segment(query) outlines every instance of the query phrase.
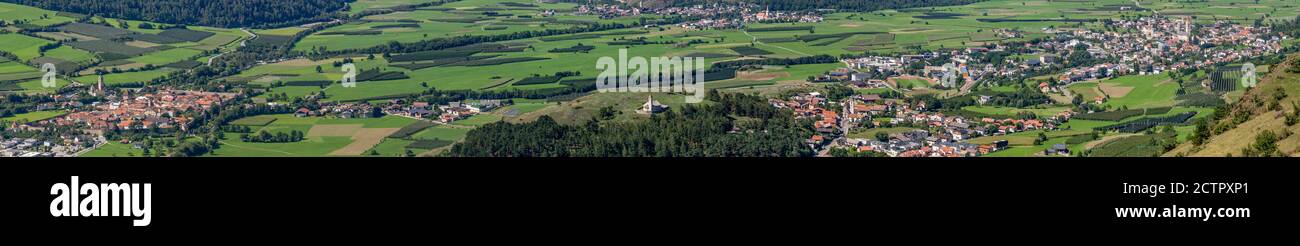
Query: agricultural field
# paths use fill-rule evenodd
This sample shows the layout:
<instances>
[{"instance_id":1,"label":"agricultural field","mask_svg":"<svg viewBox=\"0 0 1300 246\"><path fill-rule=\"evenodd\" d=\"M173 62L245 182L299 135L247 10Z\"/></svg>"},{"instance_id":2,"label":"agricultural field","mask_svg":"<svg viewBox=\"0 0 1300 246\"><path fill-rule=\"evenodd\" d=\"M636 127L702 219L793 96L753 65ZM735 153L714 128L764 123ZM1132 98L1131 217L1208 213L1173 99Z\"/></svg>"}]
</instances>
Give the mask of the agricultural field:
<instances>
[{"instance_id":1,"label":"agricultural field","mask_svg":"<svg viewBox=\"0 0 1300 246\"><path fill-rule=\"evenodd\" d=\"M629 121L648 118L649 116L634 112L646 101L648 96L671 108L678 108L685 104L685 96L680 94L658 93L593 93L576 99L554 103L547 103L551 105L535 111L521 114L517 117L504 119L508 122L530 122L545 114L560 123L576 125L585 122L590 119L600 116L600 108L611 107L618 112L613 118L601 121Z\"/></svg>"},{"instance_id":2,"label":"agricultural field","mask_svg":"<svg viewBox=\"0 0 1300 246\"><path fill-rule=\"evenodd\" d=\"M174 48L166 50L152 53L147 55L128 59L130 61L142 64L148 64L156 66L161 66L184 60L189 60L196 56L198 56L202 51L185 48Z\"/></svg>"},{"instance_id":3,"label":"agricultural field","mask_svg":"<svg viewBox=\"0 0 1300 246\"><path fill-rule=\"evenodd\" d=\"M1171 81L1167 75L1163 74L1158 74L1154 75L1146 75L1124 76L1116 79L1101 81L1097 88L1110 97L1104 105L1116 108L1122 107L1131 108L1146 108L1155 107L1172 106L1176 92L1180 86L1176 83Z\"/></svg>"},{"instance_id":4,"label":"agricultural field","mask_svg":"<svg viewBox=\"0 0 1300 246\"><path fill-rule=\"evenodd\" d=\"M39 48L43 45L49 44L53 42L20 34L10 33L8 34L0 34L0 43L5 44L0 47L0 51L11 53L18 57L21 60L26 61L40 56L40 52Z\"/></svg>"},{"instance_id":5,"label":"agricultural field","mask_svg":"<svg viewBox=\"0 0 1300 246\"><path fill-rule=\"evenodd\" d=\"M73 18L58 14L59 12L21 5L9 3L0 3L0 19L7 23L12 23L20 20L35 26L39 26L43 27L61 24L73 21Z\"/></svg>"},{"instance_id":6,"label":"agricultural field","mask_svg":"<svg viewBox=\"0 0 1300 246\"><path fill-rule=\"evenodd\" d=\"M441 140L458 141L464 138L466 134L471 128L465 128L442 125L438 126L427 128L412 135L411 138L422 140Z\"/></svg>"},{"instance_id":7,"label":"agricultural field","mask_svg":"<svg viewBox=\"0 0 1300 246\"><path fill-rule=\"evenodd\" d=\"M32 23L37 26L55 26L30 35L11 33L0 34L1 51L11 53L18 57L19 61L0 61L0 81L11 81L0 85L0 90L27 93L48 93L67 84L69 79L83 83L94 83L98 78L93 75L96 70L113 71L105 76L105 82L110 85L137 82L145 82L182 69L190 69L207 61L201 56L205 51L231 48L239 45L237 41L248 36L240 30L193 26L182 29L146 29L139 26L147 22L98 17L88 18L90 23L72 23L74 14L57 13L4 3L0 5L0 12L24 10L22 14L13 15L5 14L1 19L34 17L40 19ZM49 63L54 64L61 75L72 74L72 78L60 76L58 86L54 88L40 87L39 78L41 74L32 67L21 63L36 64ZM63 44L41 52L42 46L54 44L56 40L67 41ZM145 71L146 66L163 67ZM155 26L163 26L158 23L149 23Z\"/></svg>"},{"instance_id":8,"label":"agricultural field","mask_svg":"<svg viewBox=\"0 0 1300 246\"><path fill-rule=\"evenodd\" d=\"M0 58L0 91L10 91L23 90L17 84L27 80L38 79L44 74L35 68L19 62L5 60L4 58Z\"/></svg>"},{"instance_id":9,"label":"agricultural field","mask_svg":"<svg viewBox=\"0 0 1300 246\"><path fill-rule=\"evenodd\" d=\"M254 133L261 131L273 133L279 132L300 131L306 135L304 141L288 143L267 143L245 142L239 138L239 133L226 133L226 139L221 141L222 147L212 152L210 156L360 156L386 140L388 136L402 128L415 122L417 120L394 116L388 116L381 118L360 118L352 119L309 117L295 117L291 115L263 115L236 120L231 124L247 126L254 129Z\"/></svg>"},{"instance_id":10,"label":"agricultural field","mask_svg":"<svg viewBox=\"0 0 1300 246\"><path fill-rule=\"evenodd\" d=\"M434 38L468 35L482 35L501 34L524 31L565 28L575 26L555 18L532 17L541 10L550 9L570 9L576 5L570 4L533 4L538 7L510 7L506 9L499 3L504 1L464 1L442 5L433 9L420 9L368 16L360 21L330 28L308 36L294 46L296 50L308 51L323 48L329 50L365 48L392 41L403 42L412 42ZM353 5L353 12L357 13L365 8L382 8L415 3L423 1L378 0L380 1L360 1ZM509 16L486 16L484 12L491 12ZM507 27L503 29L489 28L490 26ZM531 18L520 18L520 14ZM597 21L595 17L587 21ZM488 8L492 11L479 10Z\"/></svg>"},{"instance_id":11,"label":"agricultural field","mask_svg":"<svg viewBox=\"0 0 1300 246\"><path fill-rule=\"evenodd\" d=\"M104 81L106 85L114 85L138 82L143 83L166 75L177 70L169 68L161 68L147 71L134 72L114 73L104 75ZM93 75L76 76L74 79L83 84L93 84L97 82L99 76Z\"/></svg>"},{"instance_id":12,"label":"agricultural field","mask_svg":"<svg viewBox=\"0 0 1300 246\"><path fill-rule=\"evenodd\" d=\"M1103 1L989 1L969 5L907 10L889 10L866 13L836 13L825 16L826 21L819 23L754 24L743 30L688 30L677 27L636 28L498 42L503 49L472 47L464 49L477 52L459 57L395 54L393 59L379 59L362 66L406 73L409 78L360 84L357 88L327 88L328 101L353 101L407 94L427 88L418 86L421 82L441 90L485 89L496 90L557 88L565 85L549 83L539 84L516 83L527 78L564 71L577 71L589 76L600 73L593 64L600 57L617 56L619 49L627 49L631 57L706 55L709 63L737 59L743 56L798 57L819 54L839 55L865 52L896 53L910 50L967 47L993 42L1044 37L1041 28L1100 23L1079 20L1117 17L1139 13L1114 7L1132 5L1131 1L1107 0ZM630 23L633 19L599 19L592 16L557 15L553 17L535 16L542 10L568 11L577 5L526 3L533 6L514 6L499 0L467 0L431 7L368 16L360 20L329 28L307 36L293 45L296 51L331 50L366 48L394 41L404 43L461 35L490 35L535 30L568 28L573 21L585 21ZM235 79L262 84L277 81L337 81L337 69L327 67L325 75L300 71L303 67L286 69L278 64L269 64L246 71ZM803 80L809 75L821 74L819 65L806 71L790 71L788 76L769 79L741 79L711 82L710 88L746 90L777 85L783 81ZM1115 106L1158 106L1137 98L1162 95L1169 91L1162 87L1153 90L1135 90L1133 98L1116 100ZM353 6L353 14L368 9L385 9L412 1L360 1ZM997 37L992 31L999 28L1019 29L1027 34L1020 38ZM260 33L292 34L301 31L296 29L256 30ZM555 52L582 46L592 46L581 52ZM913 94L948 93L944 91L919 90ZM688 45L675 45L693 40L704 42ZM1178 6L1152 3L1170 10ZM1219 15L1235 15L1246 13L1226 12ZM643 39L647 44L627 43ZM295 73L299 76L271 76ZM504 29L486 28L492 26L508 27ZM918 88L923 83L911 83Z\"/></svg>"},{"instance_id":13,"label":"agricultural field","mask_svg":"<svg viewBox=\"0 0 1300 246\"><path fill-rule=\"evenodd\" d=\"M343 119L339 118L299 117L288 115L263 115L240 119L230 123L234 125L251 127L254 132L266 131L270 133L300 131L305 133L306 139L300 142L288 143L254 143L241 141L236 133L226 133L227 139L222 141L223 148L214 152L212 156L371 156L372 151L379 156L403 156L408 150L414 154L422 154L463 139L465 135L473 127L454 125L442 125L396 116L387 116L380 118ZM467 120L458 121L470 125L482 120ZM493 118L489 116L481 119Z\"/></svg>"},{"instance_id":14,"label":"agricultural field","mask_svg":"<svg viewBox=\"0 0 1300 246\"><path fill-rule=\"evenodd\" d=\"M297 59L255 67L251 69L245 70L236 75L224 78L224 80L238 82L246 82L257 85L268 86L276 82L284 82L288 85L295 85L291 82L312 82L325 81L336 82L342 78L343 73L339 68L333 67L331 63L342 59L333 60L313 61L302 59ZM367 69L377 67L367 60L364 60L356 63L359 69ZM315 70L317 66L323 67L320 73Z\"/></svg>"},{"instance_id":15,"label":"agricultural field","mask_svg":"<svg viewBox=\"0 0 1300 246\"><path fill-rule=\"evenodd\" d=\"M1038 116L1043 117L1052 116L1070 109L1066 107L1031 108L1016 108L992 106L969 106L962 109L964 110L989 115L995 115L1013 117L1022 113L1032 113Z\"/></svg>"},{"instance_id":16,"label":"agricultural field","mask_svg":"<svg viewBox=\"0 0 1300 246\"><path fill-rule=\"evenodd\" d=\"M86 64L91 63L98 59L95 55L86 51L73 48L69 46L59 46L61 47L46 51L44 58L52 58L60 61L81 64Z\"/></svg>"},{"instance_id":17,"label":"agricultural field","mask_svg":"<svg viewBox=\"0 0 1300 246\"><path fill-rule=\"evenodd\" d=\"M44 120L60 116L68 112L61 110L53 110L49 111L42 111L30 112L16 115L8 117L0 118L0 122L32 122Z\"/></svg>"},{"instance_id":18,"label":"agricultural field","mask_svg":"<svg viewBox=\"0 0 1300 246\"><path fill-rule=\"evenodd\" d=\"M858 12L829 12L817 23L751 23L740 29L690 29L675 25L652 26L641 21L665 18L654 15L604 18L591 15L570 15L579 4L521 0L463 0L430 7L410 8L400 6L430 2L426 0L354 0L339 23L313 23L258 30L193 26L169 30L142 28L140 21L68 14L0 2L0 20L28 22L5 30L40 30L0 34L0 50L15 54L19 61L0 61L0 91L7 93L50 93L56 89L41 87L35 64L47 62L80 69L60 78L59 87L73 81L93 85L96 70L114 71L102 77L108 85L132 85L201 66L212 58L244 46L244 41L254 44L279 43L292 46L290 55L251 63L211 80L266 92L253 98L255 102L287 102L320 92L322 103L381 102L425 91L535 91L576 87L603 72L595 64L600 58L637 57L704 57L707 64L745 60L874 54L893 56L931 50L968 48L1009 41L1024 41L1052 36L1048 29L1101 28L1103 19L1150 15L1143 7L1174 16L1191 16L1204 25L1219 20L1286 20L1300 13L1300 5L1293 0L1134 1L1130 0L990 0L967 5ZM683 94L657 93L574 93L561 98L533 99L514 98L515 104L447 124L425 125L420 120L394 116L375 119L302 118L289 115L254 116L232 122L259 132L305 132L306 140L290 143L258 143L241 141L238 133L228 133L212 156L371 156L389 156L430 153L462 139L470 129L501 121L517 123L548 116L566 124L580 124L601 116L601 108L613 108L617 113L601 121L622 122L648 119L635 111L650 96L673 109L686 103ZM1175 139L1188 139L1191 121L1209 116L1214 109L1180 105L1178 98L1196 82L1180 85L1167 74L1152 74L1070 84L1066 90L1088 102L1104 97L1103 114L1069 121L1035 144L1040 130L977 138L971 143L1011 142L1012 147L991 156L1033 156L1058 143L1079 154L1100 148L1099 155L1127 155L1113 150L1155 137L1142 132L1150 122L1177 118L1183 122L1157 122L1174 128ZM705 88L773 97L789 91L821 88L834 83L812 83L808 78L847 66L841 62L784 66L751 65L707 83ZM582 27L594 23L624 23L628 28L510 40L406 53L366 53L365 48L467 36L487 36ZM1014 116L1029 112L1042 117L1076 108L1065 95L1054 95L1054 102L1022 107L968 106L949 110L989 116ZM934 95L942 99L960 92L952 88L942 89L923 78L889 79L894 88L856 89L860 94L884 94L899 90L906 96ZM341 87L342 61L347 58L361 70L357 87ZM128 145L110 143L91 155L140 154ZM897 133L918 128L902 127L856 131L847 135L872 139L876 133ZM1000 85L980 92L1017 93L1018 86ZM39 118L44 111L6 118L17 119ZM1224 96L1232 100L1249 94L1243 89ZM62 46L42 52L42 46L66 40ZM1024 36L999 34L998 29L1016 30ZM1036 59L1038 54L1022 54L1019 59ZM331 25L321 31L311 27L318 24Z\"/></svg>"},{"instance_id":19,"label":"agricultural field","mask_svg":"<svg viewBox=\"0 0 1300 246\"><path fill-rule=\"evenodd\" d=\"M415 4L430 2L426 0L358 0L350 5L351 7L350 14L356 14L366 10L372 10L385 9L397 6Z\"/></svg>"}]
</instances>

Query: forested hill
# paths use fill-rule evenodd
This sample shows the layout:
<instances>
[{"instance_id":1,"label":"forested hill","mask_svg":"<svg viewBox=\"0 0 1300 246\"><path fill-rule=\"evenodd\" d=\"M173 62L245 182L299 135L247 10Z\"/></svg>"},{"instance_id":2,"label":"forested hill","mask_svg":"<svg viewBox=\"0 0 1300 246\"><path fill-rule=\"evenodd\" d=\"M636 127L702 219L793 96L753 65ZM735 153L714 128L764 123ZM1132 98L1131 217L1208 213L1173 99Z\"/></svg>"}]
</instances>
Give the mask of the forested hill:
<instances>
[{"instance_id":1,"label":"forested hill","mask_svg":"<svg viewBox=\"0 0 1300 246\"><path fill-rule=\"evenodd\" d=\"M108 17L176 24L180 24L225 27L264 27L305 23L310 20L321 19L342 8L354 0L0 0L1 1L33 6L46 9L83 14L93 14Z\"/></svg>"},{"instance_id":2,"label":"forested hill","mask_svg":"<svg viewBox=\"0 0 1300 246\"><path fill-rule=\"evenodd\" d=\"M647 6L683 6L721 2L748 2L769 7L773 10L798 10L833 9L845 11L871 11L889 9L899 9L923 7L961 5L979 2L985 0L642 0L638 2L634 0L630 2ZM559 0L563 2L583 3L592 2L589 0ZM599 0L595 2L604 2L611 3L616 2L611 0Z\"/></svg>"}]
</instances>

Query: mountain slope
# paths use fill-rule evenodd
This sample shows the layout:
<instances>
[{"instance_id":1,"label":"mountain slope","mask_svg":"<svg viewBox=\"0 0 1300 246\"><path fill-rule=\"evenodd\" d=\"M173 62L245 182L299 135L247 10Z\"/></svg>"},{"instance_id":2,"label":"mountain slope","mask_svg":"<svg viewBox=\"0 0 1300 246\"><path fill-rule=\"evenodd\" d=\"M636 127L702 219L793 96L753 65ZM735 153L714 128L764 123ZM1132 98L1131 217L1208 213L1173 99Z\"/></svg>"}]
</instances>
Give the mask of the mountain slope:
<instances>
[{"instance_id":1,"label":"mountain slope","mask_svg":"<svg viewBox=\"0 0 1300 246\"><path fill-rule=\"evenodd\" d=\"M1288 116L1295 117L1296 105L1300 103L1300 54L1293 54L1288 57L1287 61L1277 65L1269 74L1260 78L1259 86L1250 90L1237 103L1233 103L1228 113L1223 117L1208 124L1209 132L1213 133L1215 128L1226 129L1205 139L1203 143L1198 145L1189 141L1168 152L1164 156L1199 156L1204 157L1235 156L1258 156L1266 153L1247 153L1257 152L1261 149L1276 149L1273 155L1300 156L1300 133L1300 124L1286 125ZM1269 141L1260 138L1269 133L1275 134L1277 141ZM1275 144L1269 146L1268 142Z\"/></svg>"}]
</instances>

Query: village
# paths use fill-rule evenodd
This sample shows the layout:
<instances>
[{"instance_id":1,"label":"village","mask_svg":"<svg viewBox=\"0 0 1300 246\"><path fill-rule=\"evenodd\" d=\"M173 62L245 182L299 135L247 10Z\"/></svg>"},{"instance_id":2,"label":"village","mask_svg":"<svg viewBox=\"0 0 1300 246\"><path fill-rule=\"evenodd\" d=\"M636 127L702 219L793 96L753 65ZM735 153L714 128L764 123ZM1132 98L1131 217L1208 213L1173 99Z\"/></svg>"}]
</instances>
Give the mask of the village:
<instances>
[{"instance_id":1,"label":"village","mask_svg":"<svg viewBox=\"0 0 1300 246\"><path fill-rule=\"evenodd\" d=\"M1041 119L996 119L990 118L968 119L961 116L947 115L927 109L924 102L911 103L898 99L883 99L876 95L855 95L839 101L830 101L818 91L791 96L788 100L769 99L773 107L792 110L797 118L816 119L813 127L818 133L807 140L811 148L823 150L846 147L861 151L874 151L897 157L971 157L984 155L1007 148L1006 142L982 145L970 144L962 141L978 137L1004 135L1019 132L1038 130L1053 130L1070 119L1074 112L1066 111ZM924 129L892 134L874 139L844 137L856 129L903 127L903 126ZM843 108L837 113L833 107Z\"/></svg>"},{"instance_id":2,"label":"village","mask_svg":"<svg viewBox=\"0 0 1300 246\"><path fill-rule=\"evenodd\" d=\"M861 89L884 88L906 93L911 88L900 88L896 79L923 79L939 89L958 89L958 95L968 93L976 85L994 86L1046 74L1051 80L1038 83L1037 88L1041 93L1056 93L1073 97L1066 88L1071 83L1112 78L1124 75L1144 75L1184 69L1199 69L1281 52L1283 36L1277 35L1266 27L1251 27L1219 21L1209 25L1195 25L1190 18L1168 18L1158 16L1108 22L1108 30L1101 31L1083 28L1044 29L1056 37L1020 43L997 44L947 51L935 51L912 55L855 57L843 60L847 67L830 71L813 80L818 81L842 81ZM859 95L837 102L830 102L816 93L794 96L788 100L772 99L773 107L793 109L798 117L817 119L813 127L819 131L807 141L815 148L823 150L846 147L861 151L872 151L894 156L919 157L956 157L984 155L1007 147L1005 142L982 145L963 143L965 139L1035 130L1054 130L1077 113L1069 110L1039 119L969 119L928 110L923 103L909 104L897 99L882 99L876 95ZM892 134L876 139L848 138L843 136L856 127L892 127L904 125L926 129ZM1070 155L1064 145L1050 147L1044 154ZM1021 34L1013 30L998 29L998 35L1014 36ZM843 108L842 112L827 110L827 104ZM1014 59L1016 55L1037 56L1037 59ZM1106 98L1100 97L1085 100L1101 104ZM979 103L984 104L990 97L981 95ZM887 122L872 118L889 118ZM943 65L932 65L937 60Z\"/></svg>"},{"instance_id":3,"label":"village","mask_svg":"<svg viewBox=\"0 0 1300 246\"><path fill-rule=\"evenodd\" d=\"M1039 89L1045 93L1070 93L1065 89L1070 83L1112 78L1125 75L1159 74L1168 71L1205 68L1225 63L1236 62L1267 54L1276 54L1282 50L1281 41L1288 37L1274 33L1267 27L1252 27L1220 21L1207 25L1195 25L1190 18L1169 18L1157 16L1107 22L1108 30L1101 31L1084 28L1068 28L1044 29L1044 33L1055 34L1054 38L959 49L944 52L936 51L912 55L892 56L867 56L843 60L849 68L829 72L818 80L836 80L849 81L860 88L874 88L887 87L887 79L912 74L930 79L940 86L954 88L959 85L942 83L945 76L957 75L966 83L961 85L962 94L979 83L1002 84L1054 72L1053 81L1038 84ZM1019 35L1012 30L998 29L999 35ZM946 58L943 65L924 64L928 61ZM1037 57L1037 59L1017 59L1011 57L1020 55ZM1003 59L989 60L992 53L998 53ZM923 63L923 68L917 71L913 65ZM1099 102L1105 98L1090 98Z\"/></svg>"},{"instance_id":4,"label":"village","mask_svg":"<svg viewBox=\"0 0 1300 246\"><path fill-rule=\"evenodd\" d=\"M53 100L38 106L39 110L65 110L64 114L48 119L32 122L11 122L5 129L12 135L33 137L27 138L18 137L4 140L0 150L0 155L7 156L52 157L76 156L87 150L93 149L108 141L103 137L107 132L136 130L151 131L186 131L195 114L200 114L235 97L236 93L223 93L167 90L149 91L137 89L124 89L106 88L101 75L97 84L92 86L76 85L72 87L85 89L52 96ZM82 99L102 99L88 104L82 103Z\"/></svg>"}]
</instances>

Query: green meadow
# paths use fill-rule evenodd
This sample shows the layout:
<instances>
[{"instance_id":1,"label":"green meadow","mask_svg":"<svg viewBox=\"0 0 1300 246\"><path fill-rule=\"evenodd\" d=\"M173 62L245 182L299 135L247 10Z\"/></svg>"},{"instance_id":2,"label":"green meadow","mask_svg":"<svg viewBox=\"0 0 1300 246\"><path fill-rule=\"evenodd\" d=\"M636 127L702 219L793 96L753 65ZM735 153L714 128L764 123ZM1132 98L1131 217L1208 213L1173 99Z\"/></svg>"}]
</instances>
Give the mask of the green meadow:
<instances>
[{"instance_id":1,"label":"green meadow","mask_svg":"<svg viewBox=\"0 0 1300 246\"><path fill-rule=\"evenodd\" d=\"M325 156L348 146L354 142L353 136L347 136L353 133L348 131L312 132L313 126L344 125L360 125L360 129L373 128L400 128L416 122L412 119L395 116L387 116L380 118L351 118L297 117L290 115L282 114L278 115L265 115L249 117L233 121L231 125L244 125L254 129L254 134L261 131L272 133L300 131L307 135L303 141L288 143L268 143L246 142L241 140L238 133L226 133L220 148L212 152L210 156ZM373 136L381 138L385 136Z\"/></svg>"}]
</instances>

